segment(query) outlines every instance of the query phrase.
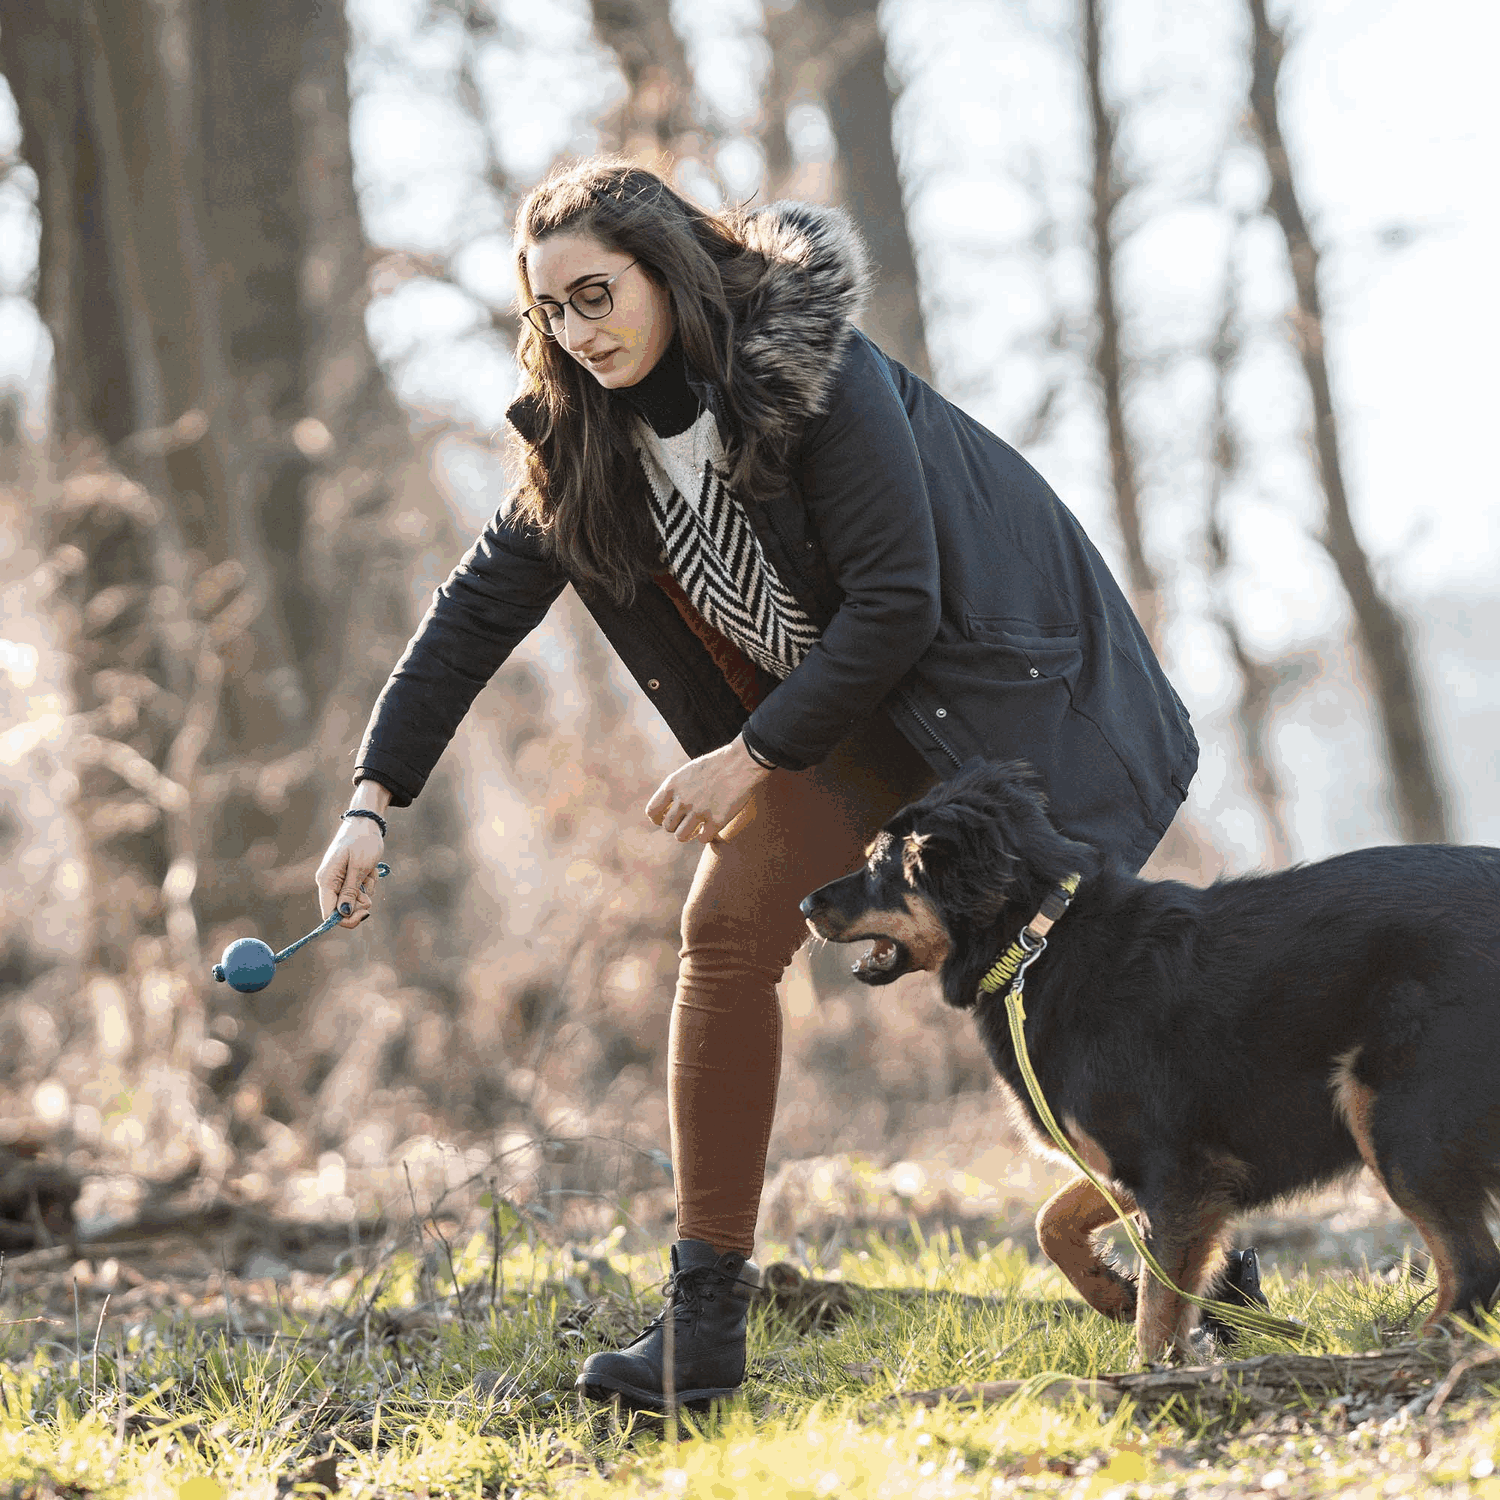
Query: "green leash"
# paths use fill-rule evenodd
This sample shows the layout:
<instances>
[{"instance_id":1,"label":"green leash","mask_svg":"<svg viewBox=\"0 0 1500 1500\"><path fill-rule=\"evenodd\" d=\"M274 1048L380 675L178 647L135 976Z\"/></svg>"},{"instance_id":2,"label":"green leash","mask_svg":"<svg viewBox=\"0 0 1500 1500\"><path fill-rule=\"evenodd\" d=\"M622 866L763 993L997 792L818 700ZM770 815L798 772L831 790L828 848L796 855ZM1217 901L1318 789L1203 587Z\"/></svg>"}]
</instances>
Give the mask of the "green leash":
<instances>
[{"instance_id":1,"label":"green leash","mask_svg":"<svg viewBox=\"0 0 1500 1500\"><path fill-rule=\"evenodd\" d=\"M1313 1335L1305 1325L1277 1317L1261 1309L1195 1296L1176 1286L1148 1248L1129 1215L1097 1174L1086 1164L1058 1124L1046 1100L1032 1064L1024 1035L1024 980L1026 968L1044 951L1048 931L1068 908L1081 878L1075 874L1066 877L1044 902L1038 914L980 981L979 992L988 996L1008 984L1005 1000L1012 1041L1028 1094L1049 1136L1117 1214L1123 1233L1148 1270L1168 1291L1234 1327L1305 1344Z\"/></svg>"}]
</instances>

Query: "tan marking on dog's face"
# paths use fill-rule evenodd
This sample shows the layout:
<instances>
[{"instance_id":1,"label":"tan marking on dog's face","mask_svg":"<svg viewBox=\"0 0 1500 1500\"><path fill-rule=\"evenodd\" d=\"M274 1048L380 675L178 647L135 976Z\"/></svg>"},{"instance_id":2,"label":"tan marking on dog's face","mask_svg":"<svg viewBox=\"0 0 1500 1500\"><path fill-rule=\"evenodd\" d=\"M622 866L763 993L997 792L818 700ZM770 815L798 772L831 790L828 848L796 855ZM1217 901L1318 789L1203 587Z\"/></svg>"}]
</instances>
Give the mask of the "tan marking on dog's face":
<instances>
[{"instance_id":1,"label":"tan marking on dog's face","mask_svg":"<svg viewBox=\"0 0 1500 1500\"><path fill-rule=\"evenodd\" d=\"M923 864L923 852L930 839L930 835L913 832L908 834L903 842L902 855L902 866L903 876L909 885L915 884L916 874L926 873Z\"/></svg>"},{"instance_id":2,"label":"tan marking on dog's face","mask_svg":"<svg viewBox=\"0 0 1500 1500\"><path fill-rule=\"evenodd\" d=\"M883 829L869 845L865 852L867 866L872 873L890 856L895 842L893 835Z\"/></svg>"},{"instance_id":3,"label":"tan marking on dog's face","mask_svg":"<svg viewBox=\"0 0 1500 1500\"><path fill-rule=\"evenodd\" d=\"M940 970L951 949L951 940L936 908L916 892L905 892L901 908L869 908L842 924L842 932L836 940L854 940L851 935L861 934L885 936L901 944L906 950L912 969L933 972Z\"/></svg>"}]
</instances>

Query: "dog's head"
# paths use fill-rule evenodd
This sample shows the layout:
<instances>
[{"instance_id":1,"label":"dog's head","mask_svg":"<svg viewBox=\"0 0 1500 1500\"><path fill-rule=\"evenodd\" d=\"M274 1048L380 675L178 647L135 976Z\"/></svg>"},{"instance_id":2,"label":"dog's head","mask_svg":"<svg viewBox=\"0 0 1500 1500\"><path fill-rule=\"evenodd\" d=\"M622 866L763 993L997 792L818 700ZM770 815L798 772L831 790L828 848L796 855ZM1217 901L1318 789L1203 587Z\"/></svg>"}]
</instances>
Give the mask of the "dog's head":
<instances>
[{"instance_id":1,"label":"dog's head","mask_svg":"<svg viewBox=\"0 0 1500 1500\"><path fill-rule=\"evenodd\" d=\"M975 1003L977 979L994 961L1001 947L1032 914L1047 891L1069 872L1092 873L1100 862L1093 849L1062 837L1049 821L1037 778L1026 764L976 761L896 814L874 839L863 867L812 892L800 905L812 932L832 942L870 944L851 967L856 977L868 985L885 984L912 970L939 973L947 1002L964 1009Z\"/></svg>"}]
</instances>

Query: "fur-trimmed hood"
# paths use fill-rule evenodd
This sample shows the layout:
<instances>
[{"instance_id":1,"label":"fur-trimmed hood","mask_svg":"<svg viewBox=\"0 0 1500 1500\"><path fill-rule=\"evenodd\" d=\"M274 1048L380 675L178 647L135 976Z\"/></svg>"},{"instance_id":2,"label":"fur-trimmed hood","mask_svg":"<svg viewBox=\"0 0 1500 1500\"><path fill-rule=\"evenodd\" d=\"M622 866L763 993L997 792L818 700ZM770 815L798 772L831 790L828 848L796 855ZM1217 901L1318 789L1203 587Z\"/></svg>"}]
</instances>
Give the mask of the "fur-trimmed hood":
<instances>
[{"instance_id":1,"label":"fur-trimmed hood","mask_svg":"<svg viewBox=\"0 0 1500 1500\"><path fill-rule=\"evenodd\" d=\"M842 209L794 202L776 202L746 219L745 244L768 257L767 271L736 341L736 356L748 373L783 399L787 413L797 419L824 414L847 336L868 302L874 281L861 233Z\"/></svg>"},{"instance_id":2,"label":"fur-trimmed hood","mask_svg":"<svg viewBox=\"0 0 1500 1500\"><path fill-rule=\"evenodd\" d=\"M743 220L744 244L767 257L766 271L749 301L736 335L735 356L742 388L755 394L753 420L774 448L784 448L802 422L827 410L838 365L850 332L869 300L874 280L863 239L847 213L836 207L785 201L768 205ZM541 428L538 397L528 392L514 400L505 415L522 437L535 442ZM712 383L691 377L690 381L723 426L723 399Z\"/></svg>"}]
</instances>

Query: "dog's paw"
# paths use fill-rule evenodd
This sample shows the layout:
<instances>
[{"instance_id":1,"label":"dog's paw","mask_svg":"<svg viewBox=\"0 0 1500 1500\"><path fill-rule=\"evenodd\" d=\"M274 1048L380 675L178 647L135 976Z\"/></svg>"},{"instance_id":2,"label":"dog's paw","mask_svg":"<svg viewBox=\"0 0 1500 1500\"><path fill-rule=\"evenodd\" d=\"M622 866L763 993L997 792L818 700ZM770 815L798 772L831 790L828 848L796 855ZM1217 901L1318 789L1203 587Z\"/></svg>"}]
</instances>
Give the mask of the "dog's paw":
<instances>
[{"instance_id":1,"label":"dog's paw","mask_svg":"<svg viewBox=\"0 0 1500 1500\"><path fill-rule=\"evenodd\" d=\"M1122 1273L1112 1261L1100 1259L1080 1275L1071 1273L1069 1278L1091 1308L1114 1321L1130 1323L1135 1322L1137 1307L1137 1286L1134 1278Z\"/></svg>"}]
</instances>

